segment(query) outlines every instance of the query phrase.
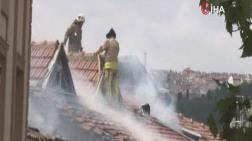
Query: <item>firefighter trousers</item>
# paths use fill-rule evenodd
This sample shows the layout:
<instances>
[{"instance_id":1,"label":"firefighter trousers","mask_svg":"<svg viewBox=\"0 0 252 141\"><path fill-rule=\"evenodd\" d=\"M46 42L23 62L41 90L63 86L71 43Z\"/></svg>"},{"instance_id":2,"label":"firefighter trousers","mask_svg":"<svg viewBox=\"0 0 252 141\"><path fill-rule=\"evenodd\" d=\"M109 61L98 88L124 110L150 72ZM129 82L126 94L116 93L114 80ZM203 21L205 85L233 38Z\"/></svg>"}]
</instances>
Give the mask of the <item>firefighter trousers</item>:
<instances>
[{"instance_id":1,"label":"firefighter trousers","mask_svg":"<svg viewBox=\"0 0 252 141\"><path fill-rule=\"evenodd\" d=\"M110 99L110 98L115 99L119 100L118 101L118 102L121 101L121 95L119 85L119 83L117 71L118 70L106 69L104 71L104 88L105 96Z\"/></svg>"}]
</instances>

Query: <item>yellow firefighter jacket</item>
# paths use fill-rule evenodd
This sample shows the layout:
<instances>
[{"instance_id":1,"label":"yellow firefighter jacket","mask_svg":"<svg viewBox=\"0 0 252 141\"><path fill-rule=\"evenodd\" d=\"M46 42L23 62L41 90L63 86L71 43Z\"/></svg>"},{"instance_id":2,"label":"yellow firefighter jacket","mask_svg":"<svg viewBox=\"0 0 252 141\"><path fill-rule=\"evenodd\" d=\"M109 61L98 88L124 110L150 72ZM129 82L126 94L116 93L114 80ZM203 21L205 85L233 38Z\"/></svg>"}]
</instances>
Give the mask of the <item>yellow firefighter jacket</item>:
<instances>
[{"instance_id":1,"label":"yellow firefighter jacket","mask_svg":"<svg viewBox=\"0 0 252 141\"><path fill-rule=\"evenodd\" d=\"M104 69L108 69L117 70L118 66L118 60L119 48L119 44L117 40L113 38L109 38L111 39L107 39L99 48L96 52L96 54L98 54L104 51L105 51L105 60Z\"/></svg>"}]
</instances>

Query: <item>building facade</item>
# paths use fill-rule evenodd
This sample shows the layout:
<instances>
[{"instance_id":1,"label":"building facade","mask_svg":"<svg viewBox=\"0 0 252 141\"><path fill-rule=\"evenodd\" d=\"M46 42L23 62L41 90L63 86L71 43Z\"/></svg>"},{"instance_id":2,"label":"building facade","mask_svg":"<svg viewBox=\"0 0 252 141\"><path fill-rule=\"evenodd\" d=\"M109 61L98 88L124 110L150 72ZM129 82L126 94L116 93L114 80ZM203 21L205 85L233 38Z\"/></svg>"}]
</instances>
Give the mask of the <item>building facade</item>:
<instances>
[{"instance_id":1,"label":"building facade","mask_svg":"<svg viewBox=\"0 0 252 141\"><path fill-rule=\"evenodd\" d=\"M25 141L27 124L27 109L28 105L27 96L28 96L29 70L31 29L32 0L0 0L0 141Z\"/></svg>"}]
</instances>

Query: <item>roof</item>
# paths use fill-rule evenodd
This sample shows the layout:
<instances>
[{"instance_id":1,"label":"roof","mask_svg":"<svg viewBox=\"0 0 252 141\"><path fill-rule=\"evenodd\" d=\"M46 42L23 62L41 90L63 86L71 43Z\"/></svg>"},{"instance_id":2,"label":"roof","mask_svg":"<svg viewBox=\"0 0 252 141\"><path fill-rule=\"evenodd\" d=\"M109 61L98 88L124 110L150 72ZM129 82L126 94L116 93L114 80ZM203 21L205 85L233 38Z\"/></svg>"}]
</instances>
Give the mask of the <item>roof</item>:
<instances>
[{"instance_id":1,"label":"roof","mask_svg":"<svg viewBox=\"0 0 252 141\"><path fill-rule=\"evenodd\" d=\"M102 64L103 64L101 56L93 57L92 54L79 53L77 54L70 54L68 57L69 61L69 65L71 69L71 72L76 71L82 76L82 80L87 81L92 83L94 84L87 87L92 90L94 86L95 88L98 80L101 68ZM84 129L92 130L95 132L107 134L119 140L125 139L130 140L137 140L131 135L130 131L125 130L125 128L121 126L118 126L121 124L117 123L116 124L112 121L108 119L104 120L105 119L101 114L97 114L90 117L88 113L84 114L84 113L80 115L87 115L85 116L77 116L76 120L82 124ZM157 136L160 136L171 139L175 141L185 141L189 140L188 138L168 127L160 123L157 119L151 117L144 120L146 125L150 128L150 129L155 131ZM124 102L127 108L133 110L138 107L137 106L133 107L126 101Z\"/></svg>"},{"instance_id":2,"label":"roof","mask_svg":"<svg viewBox=\"0 0 252 141\"><path fill-rule=\"evenodd\" d=\"M195 121L192 119L184 116L180 113L179 115L178 113L179 122L182 127L191 131L198 133L203 137L199 139L201 140L199 141L219 141L221 140L220 137L216 137L216 138L212 135L210 130L208 126L207 126L203 123Z\"/></svg>"},{"instance_id":3,"label":"roof","mask_svg":"<svg viewBox=\"0 0 252 141\"><path fill-rule=\"evenodd\" d=\"M72 54L68 55L69 63L70 68L72 72L76 72L80 74L86 80L94 84L96 84L98 80L99 77L100 65L98 60L101 58L99 56L95 57L91 54L86 54L82 52L83 53Z\"/></svg>"},{"instance_id":4,"label":"roof","mask_svg":"<svg viewBox=\"0 0 252 141\"><path fill-rule=\"evenodd\" d=\"M120 125L108 119L103 115L99 113L92 111L88 110L76 111L72 108L68 107L65 107L64 110L65 116L67 116L79 124L84 131L90 131L102 136L106 136L116 140L116 139L120 140L127 139L128 141L135 140L130 134L130 133L123 128L119 126Z\"/></svg>"},{"instance_id":5,"label":"roof","mask_svg":"<svg viewBox=\"0 0 252 141\"><path fill-rule=\"evenodd\" d=\"M102 59L100 57L91 59L92 58L90 54L84 54L80 55L80 54L72 58L80 58L76 60L72 59L70 59L70 68L76 70L77 70L81 73L84 78L90 82L94 82L94 87L97 82L97 78L99 78L99 71L102 63L98 62ZM126 136L130 134L126 132L116 132L118 129L112 124L105 124L108 123L112 123L110 122L93 118L84 117L80 118L81 117L77 118L78 121L82 121L83 128L93 129L98 131L104 133L108 132L108 135L111 131L111 136L114 136L119 138L119 136L123 136L128 137ZM205 141L211 141L220 140L220 138L214 138L214 137L211 133L208 127L202 123L197 122L195 121L191 122L192 120L181 115L180 114L179 119L180 124L184 129L195 132L201 135L202 136L200 140ZM151 117L147 120L146 124L153 129L163 136L173 140L188 140L188 138L186 138L182 135L176 131L162 124L158 119ZM128 106L128 109L133 110L139 106L135 105L130 105L129 100L130 102L130 97L127 97L127 101L124 101L124 104ZM131 137L129 136L128 136L129 139ZM118 130L121 131L122 129Z\"/></svg>"},{"instance_id":6,"label":"roof","mask_svg":"<svg viewBox=\"0 0 252 141\"><path fill-rule=\"evenodd\" d=\"M44 41L42 42L33 42L31 45L31 62L30 75L30 79L36 79L34 80L42 79L45 77L49 69L48 68L51 61L52 60L59 45L58 41L53 41L47 42L49 41Z\"/></svg>"},{"instance_id":7,"label":"roof","mask_svg":"<svg viewBox=\"0 0 252 141\"><path fill-rule=\"evenodd\" d=\"M120 141L122 140L133 141L137 140L132 134L132 132L127 129L123 125L108 118L100 113L90 110L85 109L81 110L77 110L73 108L69 107L64 107L63 112L66 117L68 117L81 125L81 128L86 131L90 131L94 132L99 135L103 135L107 137L111 137L112 139ZM101 73L102 63L103 65L103 60L101 56L94 57L92 54L81 52L82 53L69 54L68 57L69 66L71 71L71 74L78 73L77 78L90 83L83 83L83 85L89 85L84 87L91 89L89 90L93 90L97 87L97 82ZM32 45L31 52L32 52L31 59L31 80L44 80L44 79L50 70L50 64L56 63L52 61L55 55L55 53L58 47L58 42L43 42L41 43L37 43ZM167 126L163 124L157 119L153 117L140 117L140 122L141 122L155 132L155 136L160 137L167 138L173 141L190 141L189 137L184 135L181 131L176 131ZM194 131L201 134L207 139L211 139L211 136L209 130L192 130L194 126L189 125L185 120L181 120L181 125L187 129ZM139 106L135 104L130 104L129 100L125 100L124 103L129 111L133 113L136 108Z\"/></svg>"},{"instance_id":8,"label":"roof","mask_svg":"<svg viewBox=\"0 0 252 141\"><path fill-rule=\"evenodd\" d=\"M111 138L117 141L136 141L138 140L128 128L125 128L125 125L121 123L111 119L100 113L90 110L84 109L86 110L77 110L77 112L74 108L68 107L64 107L64 111L65 115L72 119L73 121L78 122L82 129L86 131L90 131L94 132L99 135L103 135ZM157 139L162 138L169 139L173 141L189 141L189 138L177 132L162 124L156 119L152 117L148 117L148 118L138 116L138 122L144 124L153 131L154 131L153 138ZM143 133L147 131L142 131Z\"/></svg>"},{"instance_id":9,"label":"roof","mask_svg":"<svg viewBox=\"0 0 252 141\"><path fill-rule=\"evenodd\" d=\"M65 141L58 138L55 138L51 137L41 134L39 130L35 128L28 128L27 131L26 141Z\"/></svg>"},{"instance_id":10,"label":"roof","mask_svg":"<svg viewBox=\"0 0 252 141\"><path fill-rule=\"evenodd\" d=\"M30 76L30 84L32 88L41 87L49 89L52 88L58 88L66 90L70 94L75 94L75 91L71 74L68 64L68 60L63 45L60 45L58 41L44 41L42 42L33 42L31 45L31 55Z\"/></svg>"}]
</instances>

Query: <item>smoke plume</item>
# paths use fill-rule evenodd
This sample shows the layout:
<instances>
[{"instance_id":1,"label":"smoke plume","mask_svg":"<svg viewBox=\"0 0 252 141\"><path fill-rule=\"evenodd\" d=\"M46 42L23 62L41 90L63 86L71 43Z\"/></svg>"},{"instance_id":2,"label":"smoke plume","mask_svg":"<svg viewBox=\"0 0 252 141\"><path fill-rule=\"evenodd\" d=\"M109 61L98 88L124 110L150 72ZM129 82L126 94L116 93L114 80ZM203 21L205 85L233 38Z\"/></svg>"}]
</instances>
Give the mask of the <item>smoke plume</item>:
<instances>
[{"instance_id":1,"label":"smoke plume","mask_svg":"<svg viewBox=\"0 0 252 141\"><path fill-rule=\"evenodd\" d=\"M175 130L179 131L180 127L178 123L177 115L176 114L175 107L176 100L173 96L169 95L168 91L164 94L158 91L157 85L155 85L159 80L154 81L151 77L151 75L147 72L146 68L142 65L138 58L134 56L128 56L124 57L120 57L120 68L119 72L121 88L122 91L125 91L126 88L126 94L133 96L139 103L143 105L144 104L149 103L151 107L151 116L158 118L159 120L171 128Z\"/></svg>"},{"instance_id":2,"label":"smoke plume","mask_svg":"<svg viewBox=\"0 0 252 141\"><path fill-rule=\"evenodd\" d=\"M81 104L85 107L93 111L100 113L105 116L109 120L119 124L124 128L130 132L137 140L142 141L156 141L154 140L163 141L167 141L169 140L158 136L155 136L155 131L154 131L136 119L134 115L128 111L123 109L118 106L120 105L112 105L108 104L106 100L102 95L101 93L88 93L87 90L91 88L85 87L86 86L90 86L88 83L78 78L79 75L75 75L73 76L75 87L76 85L76 90Z\"/></svg>"},{"instance_id":3,"label":"smoke plume","mask_svg":"<svg viewBox=\"0 0 252 141\"><path fill-rule=\"evenodd\" d=\"M76 87L77 96L69 96L62 90L58 89L48 90L40 92L31 92L29 100L29 114L28 118L29 126L37 128L43 133L56 137L58 137L69 140L80 141L84 140L89 141L96 140L97 137L86 134L80 129L78 124L65 117L60 109L64 107L72 107L86 109L86 108L104 115L107 119L119 124L133 135L137 139L141 141L152 141L156 140L161 141L165 141L170 140L155 136L155 132L140 121L131 112L124 110L118 106L109 104L100 93L96 94L94 89L91 86L94 86L85 80L87 79L80 79L80 74L76 73L72 73L75 89ZM177 123L176 114L174 108L174 101L171 96L171 100L167 101L161 99L153 81L146 70L136 58L132 57L120 58L120 67L119 71L121 92L126 97L130 97L135 100L140 104L144 104L149 103L151 107L151 116L158 118L162 123L176 130L180 130Z\"/></svg>"}]
</instances>

